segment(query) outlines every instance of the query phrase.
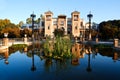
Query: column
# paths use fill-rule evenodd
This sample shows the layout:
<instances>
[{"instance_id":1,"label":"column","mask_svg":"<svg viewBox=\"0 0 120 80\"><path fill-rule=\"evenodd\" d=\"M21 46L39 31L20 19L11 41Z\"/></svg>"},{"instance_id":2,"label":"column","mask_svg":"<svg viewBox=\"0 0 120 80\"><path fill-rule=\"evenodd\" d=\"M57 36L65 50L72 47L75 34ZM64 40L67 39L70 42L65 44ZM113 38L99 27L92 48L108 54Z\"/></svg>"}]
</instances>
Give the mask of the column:
<instances>
[{"instance_id":1,"label":"column","mask_svg":"<svg viewBox=\"0 0 120 80\"><path fill-rule=\"evenodd\" d=\"M27 44L27 34L25 34L24 41L25 44Z\"/></svg>"},{"instance_id":2,"label":"column","mask_svg":"<svg viewBox=\"0 0 120 80\"><path fill-rule=\"evenodd\" d=\"M118 39L114 39L114 47L118 47Z\"/></svg>"},{"instance_id":3,"label":"column","mask_svg":"<svg viewBox=\"0 0 120 80\"><path fill-rule=\"evenodd\" d=\"M98 43L99 39L98 41L98 37L96 37L96 43Z\"/></svg>"}]
</instances>

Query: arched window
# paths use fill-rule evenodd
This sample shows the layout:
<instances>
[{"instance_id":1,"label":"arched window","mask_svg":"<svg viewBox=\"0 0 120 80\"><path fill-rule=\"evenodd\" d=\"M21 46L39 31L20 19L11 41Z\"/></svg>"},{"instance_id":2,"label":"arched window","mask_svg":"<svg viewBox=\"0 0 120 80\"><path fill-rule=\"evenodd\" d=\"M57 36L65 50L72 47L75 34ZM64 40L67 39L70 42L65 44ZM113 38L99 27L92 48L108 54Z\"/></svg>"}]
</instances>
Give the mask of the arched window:
<instances>
[{"instance_id":1,"label":"arched window","mask_svg":"<svg viewBox=\"0 0 120 80\"><path fill-rule=\"evenodd\" d=\"M48 26L48 31L50 28L50 26Z\"/></svg>"},{"instance_id":2,"label":"arched window","mask_svg":"<svg viewBox=\"0 0 120 80\"><path fill-rule=\"evenodd\" d=\"M76 31L77 30L77 26L75 26Z\"/></svg>"},{"instance_id":3,"label":"arched window","mask_svg":"<svg viewBox=\"0 0 120 80\"><path fill-rule=\"evenodd\" d=\"M81 22L81 27L83 27L83 22Z\"/></svg>"}]
</instances>

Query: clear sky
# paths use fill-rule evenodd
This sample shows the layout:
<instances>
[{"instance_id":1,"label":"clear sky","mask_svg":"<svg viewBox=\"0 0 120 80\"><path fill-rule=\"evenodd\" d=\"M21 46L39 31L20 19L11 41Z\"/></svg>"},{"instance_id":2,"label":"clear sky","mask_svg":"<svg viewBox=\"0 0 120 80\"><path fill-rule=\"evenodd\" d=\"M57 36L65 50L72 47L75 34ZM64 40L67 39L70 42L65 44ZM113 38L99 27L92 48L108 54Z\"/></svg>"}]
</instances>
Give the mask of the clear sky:
<instances>
[{"instance_id":1,"label":"clear sky","mask_svg":"<svg viewBox=\"0 0 120 80\"><path fill-rule=\"evenodd\" d=\"M93 22L99 23L103 21L112 20L116 19L116 20L120 19L120 0L0 0L0 19L6 19L4 18L10 19L12 23L18 24L20 21L24 21L24 24L26 20L33 12L36 14L36 18L37 18L41 15L39 14L45 14L43 13L49 10L53 12L54 13L54 17L57 17L57 15L62 14L64 14L68 16L66 17L71 17L71 12L75 11L75 10L80 12L80 17L84 19L87 23L87 20L88 22L87 15L91 10L91 12L93 15L92 23Z\"/></svg>"}]
</instances>

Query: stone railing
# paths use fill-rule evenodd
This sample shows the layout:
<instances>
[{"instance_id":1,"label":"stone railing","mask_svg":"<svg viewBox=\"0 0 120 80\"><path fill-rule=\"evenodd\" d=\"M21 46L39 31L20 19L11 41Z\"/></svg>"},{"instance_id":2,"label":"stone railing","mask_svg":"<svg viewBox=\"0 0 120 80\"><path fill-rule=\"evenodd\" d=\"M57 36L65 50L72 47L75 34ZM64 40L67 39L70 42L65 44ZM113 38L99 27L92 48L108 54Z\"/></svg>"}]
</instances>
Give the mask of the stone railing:
<instances>
[{"instance_id":1,"label":"stone railing","mask_svg":"<svg viewBox=\"0 0 120 80\"><path fill-rule=\"evenodd\" d=\"M31 44L32 40L31 42L31 38L30 38L24 37L26 38L6 38L0 39L0 46L8 46L8 47L14 44L29 44L27 45Z\"/></svg>"}]
</instances>

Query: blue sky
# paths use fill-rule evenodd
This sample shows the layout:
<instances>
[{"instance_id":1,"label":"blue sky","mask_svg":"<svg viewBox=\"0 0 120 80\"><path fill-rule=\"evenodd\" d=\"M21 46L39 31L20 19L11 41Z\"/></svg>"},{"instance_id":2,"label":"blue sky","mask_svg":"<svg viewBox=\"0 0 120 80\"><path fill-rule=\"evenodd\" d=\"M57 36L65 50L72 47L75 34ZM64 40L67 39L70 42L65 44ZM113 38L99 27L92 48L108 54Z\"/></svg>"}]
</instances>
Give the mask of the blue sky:
<instances>
[{"instance_id":1,"label":"blue sky","mask_svg":"<svg viewBox=\"0 0 120 80\"><path fill-rule=\"evenodd\" d=\"M62 14L64 14L68 16L66 17L71 17L71 12L75 11L75 10L80 12L80 17L84 19L87 23L87 20L88 22L87 15L91 10L91 12L93 15L92 23L93 22L99 23L103 21L112 20L116 19L116 20L120 19L120 0L0 0L0 19L6 19L4 18L10 19L12 23L18 24L20 21L24 21L24 24L26 20L33 12L36 14L36 18L37 18L41 15L39 14L45 14L43 13L49 10L53 12L54 13L54 17L57 17L57 15Z\"/></svg>"}]
</instances>

